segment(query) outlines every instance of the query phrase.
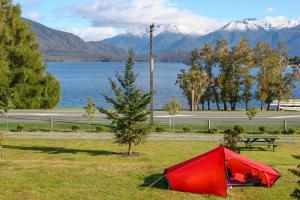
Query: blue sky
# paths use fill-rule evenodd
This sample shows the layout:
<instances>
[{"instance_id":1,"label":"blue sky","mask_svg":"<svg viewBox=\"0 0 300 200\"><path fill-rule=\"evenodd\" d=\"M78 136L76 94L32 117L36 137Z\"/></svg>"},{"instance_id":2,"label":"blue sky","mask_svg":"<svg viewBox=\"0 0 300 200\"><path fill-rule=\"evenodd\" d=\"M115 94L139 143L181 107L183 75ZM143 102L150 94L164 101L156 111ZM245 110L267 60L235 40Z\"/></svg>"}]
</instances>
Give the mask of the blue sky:
<instances>
[{"instance_id":1,"label":"blue sky","mask_svg":"<svg viewBox=\"0 0 300 200\"><path fill-rule=\"evenodd\" d=\"M177 0L173 2L175 2L183 8L191 10L198 13L200 15L216 18L226 18L234 20L238 19L251 18L264 18L268 16L284 16L288 18L299 18L300 2L299 0ZM273 12L270 12L269 8L274 8Z\"/></svg>"},{"instance_id":2,"label":"blue sky","mask_svg":"<svg viewBox=\"0 0 300 200\"><path fill-rule=\"evenodd\" d=\"M271 17L275 18L279 16L289 19L299 19L300 0L203 0L83 0L15 0L15 3L21 3L23 10L23 16L39 22L50 27L71 32L78 35L86 40L98 40L116 35L129 29L133 29L139 25L145 25L154 21L160 24L177 24L179 28L186 31L191 30L200 34L204 34L219 28L225 24L232 20L241 20L245 18L258 18L263 19L267 17Z\"/></svg>"}]
</instances>

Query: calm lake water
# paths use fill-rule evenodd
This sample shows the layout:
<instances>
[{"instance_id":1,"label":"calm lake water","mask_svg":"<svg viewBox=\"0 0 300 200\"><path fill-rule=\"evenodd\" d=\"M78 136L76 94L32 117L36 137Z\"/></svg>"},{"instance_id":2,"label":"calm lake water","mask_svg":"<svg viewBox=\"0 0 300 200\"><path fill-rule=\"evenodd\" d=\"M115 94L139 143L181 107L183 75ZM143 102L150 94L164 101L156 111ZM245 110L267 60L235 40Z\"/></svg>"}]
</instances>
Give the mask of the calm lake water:
<instances>
[{"instance_id":1,"label":"calm lake water","mask_svg":"<svg viewBox=\"0 0 300 200\"><path fill-rule=\"evenodd\" d=\"M104 102L103 94L107 94L111 95L112 91L107 78L114 78L114 72L124 70L124 63L118 62L101 63L99 62L48 62L48 71L54 75L61 82L62 92L61 102L58 107L61 108L81 108L86 107L87 97L93 97L98 106L110 107ZM186 100L178 86L175 85L178 73L183 69L188 69L189 67L181 63L155 63L155 108L162 108L168 101L174 97L178 98L182 103L184 108L189 108ZM139 74L137 82L138 87L147 92L149 91L149 63L136 63L134 68L135 72ZM294 91L294 98L300 98L300 90L299 86ZM258 105L257 101L253 101L252 104ZM243 107L241 104L237 107Z\"/></svg>"},{"instance_id":2,"label":"calm lake water","mask_svg":"<svg viewBox=\"0 0 300 200\"><path fill-rule=\"evenodd\" d=\"M99 62L48 62L48 71L54 75L61 82L62 92L61 102L58 107L61 108L81 108L86 106L87 97L93 97L98 105L107 107L108 105L104 102L103 94L112 94L111 86L108 81L108 78L114 78L114 73L117 71L121 72L124 68L124 63L116 62L101 63ZM179 98L184 105L188 104L182 95L180 89L175 84L177 76L181 69L187 69L188 67L181 63L155 63L155 107L160 108L173 97ZM147 92L149 91L149 63L136 63L134 69L135 72L139 74L137 81L138 87Z\"/></svg>"}]
</instances>

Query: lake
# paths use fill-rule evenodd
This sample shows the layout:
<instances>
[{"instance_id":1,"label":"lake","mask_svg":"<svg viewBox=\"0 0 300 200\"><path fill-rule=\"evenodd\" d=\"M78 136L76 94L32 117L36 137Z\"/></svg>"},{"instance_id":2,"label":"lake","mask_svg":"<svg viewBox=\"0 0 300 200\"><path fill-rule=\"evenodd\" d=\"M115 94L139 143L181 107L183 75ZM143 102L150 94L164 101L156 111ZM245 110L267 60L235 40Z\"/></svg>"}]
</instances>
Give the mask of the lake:
<instances>
[{"instance_id":1,"label":"lake","mask_svg":"<svg viewBox=\"0 0 300 200\"><path fill-rule=\"evenodd\" d=\"M124 68L124 63L116 62L102 62L104 63L96 62L48 62L48 71L54 75L61 83L62 91L61 102L58 107L61 108L81 108L86 107L87 97L93 97L98 105L100 106L108 107L103 98L103 94L112 94L111 87L107 78L114 78L114 73L117 71L121 72ZM177 78L177 74L183 69L187 69L189 67L181 63L155 63L155 108L159 108L163 107L165 103L174 97L177 97L187 108L187 103L180 90L175 84ZM147 92L149 91L149 63L136 63L134 69L135 72L139 74L138 76L137 83L138 87Z\"/></svg>"},{"instance_id":2,"label":"lake","mask_svg":"<svg viewBox=\"0 0 300 200\"><path fill-rule=\"evenodd\" d=\"M51 73L61 82L62 92L61 103L57 106L60 108L82 108L86 106L88 96L89 97L93 97L95 100L98 106L109 107L104 100L103 95L104 94L112 95L111 87L108 81L108 78L114 78L114 73L117 71L121 72L124 68L124 63L118 62L48 62L48 71ZM189 67L181 63L167 63L155 63L155 96L154 103L156 109L161 108L170 100L174 97L178 98L182 103L184 108L188 108L188 104L179 87L175 85L176 80L178 75L182 69L188 69ZM149 63L136 63L134 69L135 72L139 74L137 81L138 87L147 92L149 91ZM299 87L294 90L294 98L300 98L300 91ZM252 104L258 105L258 101L253 101ZM239 109L244 105L238 105Z\"/></svg>"}]
</instances>

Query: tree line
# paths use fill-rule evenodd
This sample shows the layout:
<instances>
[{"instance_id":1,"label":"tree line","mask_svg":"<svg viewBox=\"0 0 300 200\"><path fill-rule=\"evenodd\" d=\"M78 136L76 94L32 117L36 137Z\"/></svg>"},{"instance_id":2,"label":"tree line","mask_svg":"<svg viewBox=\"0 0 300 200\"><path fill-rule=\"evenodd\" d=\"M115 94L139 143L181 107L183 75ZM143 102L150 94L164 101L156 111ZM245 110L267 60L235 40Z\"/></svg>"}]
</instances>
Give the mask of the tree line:
<instances>
[{"instance_id":1,"label":"tree line","mask_svg":"<svg viewBox=\"0 0 300 200\"><path fill-rule=\"evenodd\" d=\"M191 110L211 110L214 103L218 110L236 110L239 103L243 103L246 110L248 110L251 100L256 99L260 102L260 110L270 110L271 101L278 100L277 110L281 101L286 100L292 97L292 90L295 86L296 82L299 78L299 67L295 65L289 65L292 60L288 58L286 45L282 42L278 43L277 48L273 48L268 44L261 42L257 43L255 47L251 48L247 39L243 38L238 44L230 48L228 44L227 40L218 40L214 47L206 43L201 49L194 49L191 53L187 63L191 67L187 70L183 70L178 76L176 83L181 89L188 101Z\"/></svg>"},{"instance_id":2,"label":"tree line","mask_svg":"<svg viewBox=\"0 0 300 200\"><path fill-rule=\"evenodd\" d=\"M11 108L25 109L28 108L41 108L46 109L55 107L59 103L61 91L60 84L52 75L46 73L46 66L44 65L37 40L34 34L27 23L22 20L21 15L21 10L20 5L14 5L11 0L0 0L0 107L6 111Z\"/></svg>"}]
</instances>

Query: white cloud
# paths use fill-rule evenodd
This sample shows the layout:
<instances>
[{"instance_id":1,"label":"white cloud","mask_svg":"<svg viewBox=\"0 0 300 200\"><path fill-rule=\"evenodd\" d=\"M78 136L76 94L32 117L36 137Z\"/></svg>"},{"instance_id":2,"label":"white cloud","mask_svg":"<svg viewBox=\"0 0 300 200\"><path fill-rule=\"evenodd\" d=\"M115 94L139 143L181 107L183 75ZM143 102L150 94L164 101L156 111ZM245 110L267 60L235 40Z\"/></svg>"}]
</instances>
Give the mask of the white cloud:
<instances>
[{"instance_id":1,"label":"white cloud","mask_svg":"<svg viewBox=\"0 0 300 200\"><path fill-rule=\"evenodd\" d=\"M41 19L41 17L39 13L35 11L31 11L33 12L30 12L26 14L25 13L25 17L35 21L37 21Z\"/></svg>"},{"instance_id":2,"label":"white cloud","mask_svg":"<svg viewBox=\"0 0 300 200\"><path fill-rule=\"evenodd\" d=\"M206 34L219 28L225 24L226 20L213 19L201 16L189 10L180 9L169 0L99 0L95 0L90 4L85 3L79 5L71 6L74 14L90 21L92 25L96 27L111 26L118 28L124 28L128 29L135 26L148 25L153 22L162 25L177 25L180 31L187 32L191 32L199 34Z\"/></svg>"},{"instance_id":3,"label":"white cloud","mask_svg":"<svg viewBox=\"0 0 300 200\"><path fill-rule=\"evenodd\" d=\"M268 13L272 13L276 12L276 9L273 7L271 6L266 9L266 10Z\"/></svg>"},{"instance_id":4,"label":"white cloud","mask_svg":"<svg viewBox=\"0 0 300 200\"><path fill-rule=\"evenodd\" d=\"M292 19L287 19L287 18L283 16L279 16L273 17L267 16L269 17L266 17L264 21L267 22L270 27L283 28L292 28L290 27L298 26L300 23L300 18Z\"/></svg>"},{"instance_id":5,"label":"white cloud","mask_svg":"<svg viewBox=\"0 0 300 200\"><path fill-rule=\"evenodd\" d=\"M65 30L78 36L87 41L99 41L108 38L118 35L118 32L116 28L112 27L90 27L81 29L77 29Z\"/></svg>"}]
</instances>

